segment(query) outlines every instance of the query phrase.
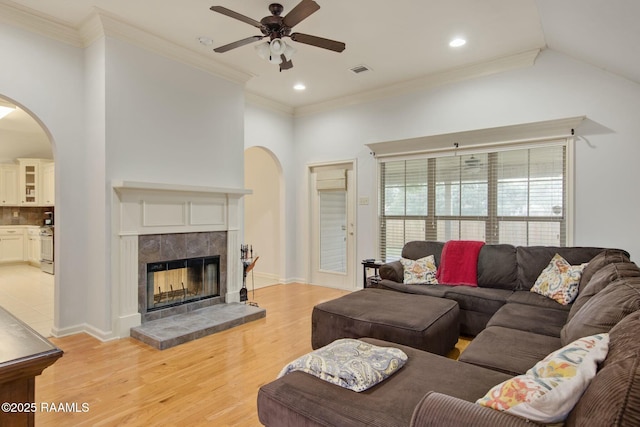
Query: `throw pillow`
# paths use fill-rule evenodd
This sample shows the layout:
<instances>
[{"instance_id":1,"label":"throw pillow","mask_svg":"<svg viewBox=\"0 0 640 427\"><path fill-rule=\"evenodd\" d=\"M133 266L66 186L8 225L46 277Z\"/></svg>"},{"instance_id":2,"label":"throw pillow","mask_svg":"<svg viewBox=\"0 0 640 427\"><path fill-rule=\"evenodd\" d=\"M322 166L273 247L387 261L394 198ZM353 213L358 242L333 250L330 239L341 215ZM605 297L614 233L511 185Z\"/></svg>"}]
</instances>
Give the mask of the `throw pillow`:
<instances>
[{"instance_id":1,"label":"throw pillow","mask_svg":"<svg viewBox=\"0 0 640 427\"><path fill-rule=\"evenodd\" d=\"M326 346L313 351L293 361L283 368L277 378L279 378L291 372L300 371L313 375L323 380L357 392L365 391L397 372L407 361L408 357L402 350L392 347L382 347L354 339L346 338L336 340Z\"/></svg>"},{"instance_id":2,"label":"throw pillow","mask_svg":"<svg viewBox=\"0 0 640 427\"><path fill-rule=\"evenodd\" d=\"M429 255L429 256L415 260L403 258L400 260L403 266L404 272L404 277L403 284L438 284L436 277L437 268L435 264L435 259L434 255Z\"/></svg>"},{"instance_id":3,"label":"throw pillow","mask_svg":"<svg viewBox=\"0 0 640 427\"><path fill-rule=\"evenodd\" d=\"M555 423L564 421L596 374L599 363L604 360L608 352L609 334L603 333L579 339L547 356L522 375L517 376L493 387L487 394L476 402L483 406L502 411L540 423Z\"/></svg>"},{"instance_id":4,"label":"throw pillow","mask_svg":"<svg viewBox=\"0 0 640 427\"><path fill-rule=\"evenodd\" d=\"M578 293L580 280L583 271L587 264L583 264L576 266L572 266L560 255L556 254L548 265L539 276L531 289L531 291L552 299L563 305L568 305L574 300Z\"/></svg>"}]
</instances>

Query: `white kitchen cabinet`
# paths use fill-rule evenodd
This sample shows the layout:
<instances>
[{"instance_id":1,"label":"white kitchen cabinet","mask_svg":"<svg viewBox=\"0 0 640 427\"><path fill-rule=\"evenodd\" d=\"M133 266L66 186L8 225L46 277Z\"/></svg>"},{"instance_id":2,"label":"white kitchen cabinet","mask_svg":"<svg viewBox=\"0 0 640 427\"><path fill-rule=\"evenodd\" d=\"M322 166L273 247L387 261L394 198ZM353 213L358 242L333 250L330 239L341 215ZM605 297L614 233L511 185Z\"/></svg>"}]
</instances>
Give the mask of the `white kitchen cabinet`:
<instances>
[{"instance_id":1,"label":"white kitchen cabinet","mask_svg":"<svg viewBox=\"0 0 640 427\"><path fill-rule=\"evenodd\" d=\"M23 228L2 228L0 231L0 262L22 262L25 260L24 239L24 235Z\"/></svg>"},{"instance_id":2,"label":"white kitchen cabinet","mask_svg":"<svg viewBox=\"0 0 640 427\"><path fill-rule=\"evenodd\" d=\"M4 165L0 165L0 205L14 206L19 204L18 195L19 171L18 165L2 164Z\"/></svg>"},{"instance_id":3,"label":"white kitchen cabinet","mask_svg":"<svg viewBox=\"0 0 640 427\"><path fill-rule=\"evenodd\" d=\"M31 227L27 229L27 250L26 259L30 264L38 266L40 265L41 253L41 246L40 227Z\"/></svg>"},{"instance_id":4,"label":"white kitchen cabinet","mask_svg":"<svg viewBox=\"0 0 640 427\"><path fill-rule=\"evenodd\" d=\"M18 204L25 206L53 206L55 198L54 164L51 160L45 159L18 158Z\"/></svg>"},{"instance_id":5,"label":"white kitchen cabinet","mask_svg":"<svg viewBox=\"0 0 640 427\"><path fill-rule=\"evenodd\" d=\"M42 197L39 201L41 205L48 206L53 206L55 201L55 164L52 162L46 162L41 164L42 178Z\"/></svg>"},{"instance_id":6,"label":"white kitchen cabinet","mask_svg":"<svg viewBox=\"0 0 640 427\"><path fill-rule=\"evenodd\" d=\"M40 189L40 161L37 159L17 159L19 163L19 200L21 205L38 205L38 197Z\"/></svg>"}]
</instances>

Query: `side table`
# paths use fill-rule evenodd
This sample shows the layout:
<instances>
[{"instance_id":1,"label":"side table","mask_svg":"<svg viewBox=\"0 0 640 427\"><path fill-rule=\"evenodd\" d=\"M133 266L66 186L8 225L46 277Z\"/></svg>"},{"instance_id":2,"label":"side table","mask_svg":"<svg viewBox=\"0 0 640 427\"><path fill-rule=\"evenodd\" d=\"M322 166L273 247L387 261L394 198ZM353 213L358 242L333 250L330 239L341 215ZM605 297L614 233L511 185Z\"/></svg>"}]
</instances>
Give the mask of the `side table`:
<instances>
[{"instance_id":1,"label":"side table","mask_svg":"<svg viewBox=\"0 0 640 427\"><path fill-rule=\"evenodd\" d=\"M380 267L383 263L381 261L377 261L369 259L362 261L363 269L363 287L367 289L367 279L369 279L371 283L377 283L379 280L379 276L378 271ZM367 269L374 269L374 276L367 276Z\"/></svg>"}]
</instances>

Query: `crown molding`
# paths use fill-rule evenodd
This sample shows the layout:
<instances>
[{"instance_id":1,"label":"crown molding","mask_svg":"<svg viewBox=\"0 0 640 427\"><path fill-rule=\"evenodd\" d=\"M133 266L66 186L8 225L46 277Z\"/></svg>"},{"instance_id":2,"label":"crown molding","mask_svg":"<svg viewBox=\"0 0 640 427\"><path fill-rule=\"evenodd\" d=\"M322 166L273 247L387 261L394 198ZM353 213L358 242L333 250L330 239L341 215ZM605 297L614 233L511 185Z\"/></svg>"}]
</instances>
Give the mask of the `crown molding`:
<instances>
[{"instance_id":1,"label":"crown molding","mask_svg":"<svg viewBox=\"0 0 640 427\"><path fill-rule=\"evenodd\" d=\"M269 98L264 97L256 93L247 91L245 89L245 102L248 104L284 114L289 116L293 116L294 112L294 108L285 104L280 103Z\"/></svg>"},{"instance_id":2,"label":"crown molding","mask_svg":"<svg viewBox=\"0 0 640 427\"><path fill-rule=\"evenodd\" d=\"M347 106L360 104L413 92L425 90L461 81L485 76L510 70L532 66L541 50L536 49L472 65L425 76L415 79L390 85L380 88L305 106L293 108L295 117L323 112Z\"/></svg>"},{"instance_id":3,"label":"crown molding","mask_svg":"<svg viewBox=\"0 0 640 427\"><path fill-rule=\"evenodd\" d=\"M153 34L142 30L119 18L95 7L95 13L100 23L104 36L113 37L119 39L179 62L186 64L226 79L243 85L255 75L243 72L213 60L206 56ZM85 34L88 40L97 37L96 30L97 25L93 21L97 18L91 17L86 21Z\"/></svg>"},{"instance_id":4,"label":"crown molding","mask_svg":"<svg viewBox=\"0 0 640 427\"><path fill-rule=\"evenodd\" d=\"M200 53L174 43L138 28L118 17L98 8L94 8L94 12L77 29L70 24L6 0L0 0L0 22L18 26L24 29L59 41L80 48L85 48L100 38L105 36L114 37L179 62L189 65L230 81L244 85L253 75L233 68L218 62Z\"/></svg>"},{"instance_id":5,"label":"crown molding","mask_svg":"<svg viewBox=\"0 0 640 427\"><path fill-rule=\"evenodd\" d=\"M16 26L26 30L64 43L76 47L84 47L84 43L77 31L71 24L54 18L36 11L6 0L0 0L0 22L10 25Z\"/></svg>"}]
</instances>

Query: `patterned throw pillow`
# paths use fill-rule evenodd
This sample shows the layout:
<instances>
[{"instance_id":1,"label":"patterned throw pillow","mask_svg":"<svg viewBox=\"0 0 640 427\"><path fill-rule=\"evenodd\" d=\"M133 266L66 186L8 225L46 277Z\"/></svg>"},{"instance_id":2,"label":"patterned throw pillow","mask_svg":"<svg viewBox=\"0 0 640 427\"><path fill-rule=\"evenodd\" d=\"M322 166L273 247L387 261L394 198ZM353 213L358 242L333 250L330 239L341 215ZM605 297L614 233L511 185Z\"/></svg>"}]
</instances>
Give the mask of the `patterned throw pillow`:
<instances>
[{"instance_id":1,"label":"patterned throw pillow","mask_svg":"<svg viewBox=\"0 0 640 427\"><path fill-rule=\"evenodd\" d=\"M436 277L437 268L435 264L435 260L434 255L429 255L429 256L415 260L403 258L400 260L403 266L404 272L403 284L438 284Z\"/></svg>"},{"instance_id":2,"label":"patterned throw pillow","mask_svg":"<svg viewBox=\"0 0 640 427\"><path fill-rule=\"evenodd\" d=\"M604 360L608 352L609 334L604 333L579 339L547 356L524 374L515 377L495 386L483 397L475 403L541 423L555 423L564 421L592 380L596 375L598 364Z\"/></svg>"},{"instance_id":3,"label":"patterned throw pillow","mask_svg":"<svg viewBox=\"0 0 640 427\"><path fill-rule=\"evenodd\" d=\"M572 266L557 253L546 268L542 272L531 289L531 291L552 299L563 305L569 305L576 297L579 290L579 285L582 273L587 264L583 264L576 266Z\"/></svg>"},{"instance_id":4,"label":"patterned throw pillow","mask_svg":"<svg viewBox=\"0 0 640 427\"><path fill-rule=\"evenodd\" d=\"M291 372L300 371L313 375L323 380L357 392L364 391L381 382L399 370L409 358L401 349L390 347L382 347L354 339L345 338L336 340L326 346L313 351L293 361L284 367L278 376L279 378Z\"/></svg>"}]
</instances>

